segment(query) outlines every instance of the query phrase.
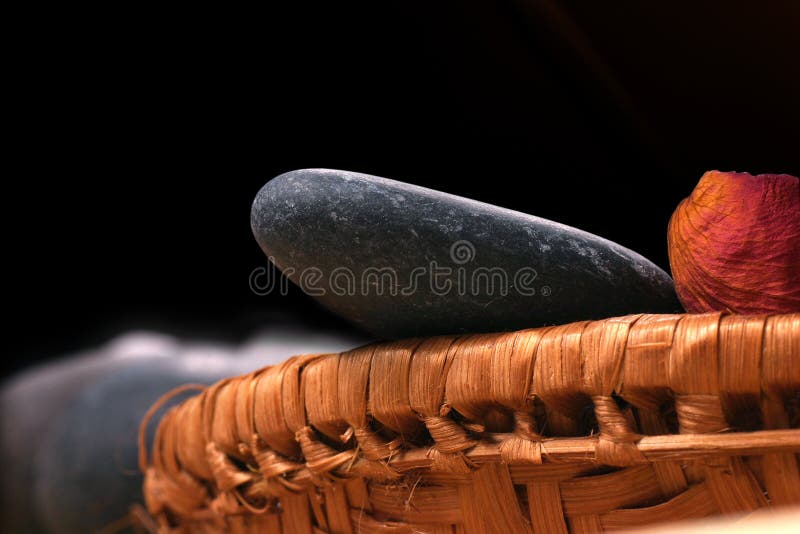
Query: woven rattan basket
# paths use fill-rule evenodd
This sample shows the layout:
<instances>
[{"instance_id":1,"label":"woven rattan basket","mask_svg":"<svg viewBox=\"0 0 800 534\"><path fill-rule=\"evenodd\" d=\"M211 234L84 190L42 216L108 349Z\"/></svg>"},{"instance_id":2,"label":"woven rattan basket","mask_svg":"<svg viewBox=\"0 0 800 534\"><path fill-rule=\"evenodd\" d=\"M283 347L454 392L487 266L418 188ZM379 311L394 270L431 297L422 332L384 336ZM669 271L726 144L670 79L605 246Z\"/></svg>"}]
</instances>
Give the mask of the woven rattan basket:
<instances>
[{"instance_id":1,"label":"woven rattan basket","mask_svg":"<svg viewBox=\"0 0 800 534\"><path fill-rule=\"evenodd\" d=\"M639 315L498 334L419 339L370 345L344 353L299 356L272 367L220 382L164 413L149 457L140 436L145 501L153 527L163 532L410 533L598 532L800 503L798 456L800 449L800 314L763 316L705 315Z\"/></svg>"}]
</instances>

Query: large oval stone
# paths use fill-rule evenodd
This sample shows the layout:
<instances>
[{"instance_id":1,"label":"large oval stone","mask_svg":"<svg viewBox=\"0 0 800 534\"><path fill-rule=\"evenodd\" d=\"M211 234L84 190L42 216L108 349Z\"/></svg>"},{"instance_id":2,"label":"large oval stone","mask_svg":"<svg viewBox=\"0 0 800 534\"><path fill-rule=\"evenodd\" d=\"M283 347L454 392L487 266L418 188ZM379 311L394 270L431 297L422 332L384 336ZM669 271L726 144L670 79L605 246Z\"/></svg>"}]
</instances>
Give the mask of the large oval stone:
<instances>
[{"instance_id":1,"label":"large oval stone","mask_svg":"<svg viewBox=\"0 0 800 534\"><path fill-rule=\"evenodd\" d=\"M389 338L464 332L501 331L642 312L680 312L671 278L660 268L633 251L595 235L545 219L413 185L353 172L322 169L307 169L285 173L268 182L259 192L252 207L251 224L255 237L266 255L289 279L328 308L377 336ZM280 291L276 273L266 272L250 278L255 292Z\"/></svg>"}]
</instances>

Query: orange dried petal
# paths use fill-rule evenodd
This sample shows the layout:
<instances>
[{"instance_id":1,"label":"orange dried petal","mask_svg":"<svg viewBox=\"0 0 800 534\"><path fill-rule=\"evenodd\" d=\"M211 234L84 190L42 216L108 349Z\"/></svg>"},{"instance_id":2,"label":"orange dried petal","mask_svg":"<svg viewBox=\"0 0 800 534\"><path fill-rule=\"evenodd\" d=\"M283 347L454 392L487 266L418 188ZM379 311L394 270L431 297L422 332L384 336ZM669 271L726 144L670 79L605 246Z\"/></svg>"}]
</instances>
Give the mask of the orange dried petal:
<instances>
[{"instance_id":1,"label":"orange dried petal","mask_svg":"<svg viewBox=\"0 0 800 534\"><path fill-rule=\"evenodd\" d=\"M687 311L694 313L718 310L729 310L736 313L782 313L800 311L800 179L787 174L766 174L754 176L744 173L708 171L701 179L692 194L679 205L671 218L668 231L669 257L678 297Z\"/></svg>"}]
</instances>

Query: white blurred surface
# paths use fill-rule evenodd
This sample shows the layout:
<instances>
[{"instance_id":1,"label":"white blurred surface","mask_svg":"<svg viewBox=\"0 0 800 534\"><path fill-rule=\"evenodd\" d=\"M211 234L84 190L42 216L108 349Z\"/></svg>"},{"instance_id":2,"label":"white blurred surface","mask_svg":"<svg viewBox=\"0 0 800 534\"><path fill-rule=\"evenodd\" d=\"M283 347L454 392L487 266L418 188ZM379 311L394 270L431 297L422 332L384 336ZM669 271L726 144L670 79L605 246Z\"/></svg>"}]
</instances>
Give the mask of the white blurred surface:
<instances>
[{"instance_id":1,"label":"white blurred surface","mask_svg":"<svg viewBox=\"0 0 800 534\"><path fill-rule=\"evenodd\" d=\"M649 529L636 529L635 532L642 534L709 534L721 532L728 534L800 534L800 507L771 510L760 510L743 517L727 518L712 518L696 521L684 521ZM619 531L632 533L634 530Z\"/></svg>"}]
</instances>

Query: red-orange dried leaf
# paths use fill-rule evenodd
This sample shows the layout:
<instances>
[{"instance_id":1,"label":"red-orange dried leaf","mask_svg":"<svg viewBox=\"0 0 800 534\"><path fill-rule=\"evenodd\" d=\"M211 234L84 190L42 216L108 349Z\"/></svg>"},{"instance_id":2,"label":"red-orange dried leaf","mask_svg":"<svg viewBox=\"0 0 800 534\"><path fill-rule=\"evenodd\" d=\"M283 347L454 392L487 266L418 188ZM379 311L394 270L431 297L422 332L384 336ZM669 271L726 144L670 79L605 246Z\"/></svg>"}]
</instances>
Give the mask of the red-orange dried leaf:
<instances>
[{"instance_id":1,"label":"red-orange dried leaf","mask_svg":"<svg viewBox=\"0 0 800 534\"><path fill-rule=\"evenodd\" d=\"M708 171L701 179L692 194L679 205L671 219L668 232L669 257L678 297L687 311L695 313L725 309L738 313L778 313L800 311L800 179L786 174L767 174L754 176L744 173Z\"/></svg>"}]
</instances>

